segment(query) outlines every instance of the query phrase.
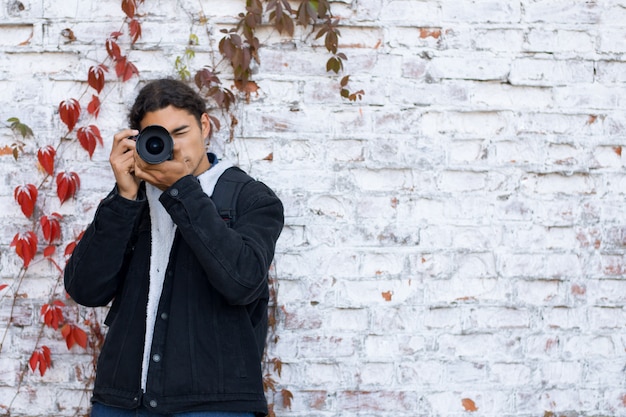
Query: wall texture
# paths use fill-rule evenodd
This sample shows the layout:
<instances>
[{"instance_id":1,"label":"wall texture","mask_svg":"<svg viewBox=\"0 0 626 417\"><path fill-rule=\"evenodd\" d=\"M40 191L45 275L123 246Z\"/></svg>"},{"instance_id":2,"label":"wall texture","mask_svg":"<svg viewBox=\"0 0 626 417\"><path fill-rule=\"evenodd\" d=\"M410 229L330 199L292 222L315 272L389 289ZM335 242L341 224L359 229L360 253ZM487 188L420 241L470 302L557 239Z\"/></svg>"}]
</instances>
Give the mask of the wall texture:
<instances>
[{"instance_id":1,"label":"wall texture","mask_svg":"<svg viewBox=\"0 0 626 417\"><path fill-rule=\"evenodd\" d=\"M212 146L275 189L285 203L287 219L275 262L279 304L278 341L268 353L284 362L278 386L294 393L291 408L275 405L278 416L501 416L626 416L626 250L624 129L626 122L626 1L530 0L346 0L332 3L333 13L341 18L341 50L347 54L346 68L353 88L366 90L362 102L343 101L336 91L340 79L325 73L326 51L306 31L298 30L293 41L268 30L262 34L261 63L254 77L261 89L237 107L232 141L227 128L218 133ZM42 182L33 154L41 145L56 145L64 131L56 110L60 101L86 92L87 68L106 59L104 39L123 24L121 0L2 0L0 11L0 214L0 284L9 284L0 293L0 411L16 416L68 416L85 413L88 401L83 391L92 360L79 346L69 352L58 332L45 328L43 338L52 350L54 365L44 376L28 371L18 383L41 333L40 307L58 293L58 272L38 255L18 288L21 261L9 245L14 235L30 226L12 197L16 185ZM63 144L59 167L77 172L82 177L78 197L60 206L53 194L44 196L47 207L64 215L62 249L89 223L98 202L113 185L107 159L113 133L125 125L125 112L142 80L174 75L175 58L182 55L191 32L200 38L192 65L197 69L220 58L213 53L222 28L230 28L244 9L244 0L146 0L140 8L143 36L133 49L120 41L141 74L126 83L108 83L98 124L105 140L91 158L71 140ZM5 120L16 116L34 131L17 163L7 150L18 138ZM77 40L69 42L63 30L70 28ZM81 319L93 317L88 310L81 310Z\"/></svg>"}]
</instances>

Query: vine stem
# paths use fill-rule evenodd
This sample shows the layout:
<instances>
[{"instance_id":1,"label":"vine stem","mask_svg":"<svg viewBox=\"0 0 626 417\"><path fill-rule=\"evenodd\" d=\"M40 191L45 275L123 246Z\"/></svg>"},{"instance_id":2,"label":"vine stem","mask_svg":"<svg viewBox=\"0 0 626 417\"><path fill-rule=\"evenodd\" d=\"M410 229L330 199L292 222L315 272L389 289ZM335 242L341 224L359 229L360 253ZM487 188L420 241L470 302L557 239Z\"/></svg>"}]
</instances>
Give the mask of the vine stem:
<instances>
[{"instance_id":1,"label":"vine stem","mask_svg":"<svg viewBox=\"0 0 626 417\"><path fill-rule=\"evenodd\" d=\"M13 321L13 315L16 304L17 298L18 293L26 273L27 269L28 268L22 267L18 275L19 278L17 287L12 294L14 294L13 299L11 306L9 317L6 328L5 329L2 338L0 342L0 354L3 348L6 337ZM5 294L3 298L7 295Z\"/></svg>"}]
</instances>

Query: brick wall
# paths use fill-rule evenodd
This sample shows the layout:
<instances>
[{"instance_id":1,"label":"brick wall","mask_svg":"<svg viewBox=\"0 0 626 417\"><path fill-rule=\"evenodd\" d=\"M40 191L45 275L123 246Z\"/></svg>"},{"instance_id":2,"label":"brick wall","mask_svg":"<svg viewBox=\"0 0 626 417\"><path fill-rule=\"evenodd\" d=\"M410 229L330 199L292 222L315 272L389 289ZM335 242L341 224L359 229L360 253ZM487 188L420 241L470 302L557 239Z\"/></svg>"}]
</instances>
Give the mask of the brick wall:
<instances>
[{"instance_id":1,"label":"brick wall","mask_svg":"<svg viewBox=\"0 0 626 417\"><path fill-rule=\"evenodd\" d=\"M285 203L287 219L276 257L279 308L278 341L269 353L283 361L280 385L295 395L290 409L275 405L278 416L561 416L626 416L626 278L625 164L626 46L626 5L623 1L523 0L515 2L452 0L349 0L333 2L333 13L342 19L340 49L349 56L345 64L353 89L365 89L364 100L353 104L338 97L338 78L325 74L326 51L299 29L294 40L264 31L260 66L255 76L261 90L234 110L238 122L231 142L226 128L217 134L213 147L274 188ZM43 378L28 371L20 388L18 378L40 336L39 308L51 298L58 275L45 261L34 261L18 291L19 260L9 245L15 233L29 226L12 197L18 184L42 181L31 154L40 146L57 143L63 131L56 109L60 101L85 92L87 68L105 59L104 38L124 21L119 0L4 0L0 10L0 132L2 187L0 191L0 282L10 285L0 293L0 333L4 336L0 360L0 410L15 416L68 416L85 411L87 396L82 392L92 359L75 346L69 353L58 333L45 328L43 337L53 352L54 366ZM64 215L64 245L90 221L97 203L113 185L107 159L113 133L125 125L125 111L141 80L174 75L174 57L182 55L191 31L199 35L195 69L214 58L211 47L244 7L244 1L146 1L140 9L144 35L128 56L140 70L140 78L106 86L106 100L97 123L106 141L90 160L76 144L65 144L60 166L80 173L82 185L78 198L59 206L52 193L45 198L49 208ZM5 151L16 139L5 120L17 116L36 132L17 162ZM197 21L201 9L208 19L209 34ZM60 33L68 27L77 38L71 43Z\"/></svg>"}]
</instances>

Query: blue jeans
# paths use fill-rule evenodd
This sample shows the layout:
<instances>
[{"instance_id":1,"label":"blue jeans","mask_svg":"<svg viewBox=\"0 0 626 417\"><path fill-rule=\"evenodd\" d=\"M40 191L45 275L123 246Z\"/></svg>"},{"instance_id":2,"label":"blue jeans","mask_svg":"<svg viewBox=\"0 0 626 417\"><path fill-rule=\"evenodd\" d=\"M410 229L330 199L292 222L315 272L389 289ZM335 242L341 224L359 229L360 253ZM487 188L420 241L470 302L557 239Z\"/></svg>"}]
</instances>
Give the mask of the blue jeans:
<instances>
[{"instance_id":1,"label":"blue jeans","mask_svg":"<svg viewBox=\"0 0 626 417\"><path fill-rule=\"evenodd\" d=\"M187 412L171 414L162 414L154 413L142 407L137 409L131 410L108 406L98 403L93 403L90 417L254 417L254 413L246 412L232 412L210 411Z\"/></svg>"}]
</instances>

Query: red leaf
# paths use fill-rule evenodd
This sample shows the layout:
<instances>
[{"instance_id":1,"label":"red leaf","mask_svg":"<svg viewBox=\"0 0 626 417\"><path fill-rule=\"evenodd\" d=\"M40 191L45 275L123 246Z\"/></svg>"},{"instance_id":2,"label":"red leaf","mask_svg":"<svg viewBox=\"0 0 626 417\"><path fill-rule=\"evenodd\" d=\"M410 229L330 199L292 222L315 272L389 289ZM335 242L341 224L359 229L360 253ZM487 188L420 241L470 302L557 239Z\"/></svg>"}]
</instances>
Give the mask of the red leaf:
<instances>
[{"instance_id":1,"label":"red leaf","mask_svg":"<svg viewBox=\"0 0 626 417\"><path fill-rule=\"evenodd\" d=\"M50 245L45 248L44 249L43 253L44 257L49 258L53 256L56 250L56 248L54 245Z\"/></svg>"},{"instance_id":2,"label":"red leaf","mask_svg":"<svg viewBox=\"0 0 626 417\"><path fill-rule=\"evenodd\" d=\"M43 316L44 322L47 326L51 327L56 330L58 329L60 323L64 322L64 318L62 309L65 305L64 303L56 299L52 304L44 304L41 309L40 314Z\"/></svg>"},{"instance_id":3,"label":"red leaf","mask_svg":"<svg viewBox=\"0 0 626 417\"><path fill-rule=\"evenodd\" d=\"M10 246L14 246L17 255L22 259L24 263L24 267L27 268L30 262L34 257L36 253L38 240L36 235L33 231L28 231L24 233L19 233L15 235L12 242Z\"/></svg>"},{"instance_id":4,"label":"red leaf","mask_svg":"<svg viewBox=\"0 0 626 417\"><path fill-rule=\"evenodd\" d=\"M50 349L47 346L43 345L41 351L42 349L43 356L48 366L51 366L52 363L51 358L51 353Z\"/></svg>"},{"instance_id":5,"label":"red leaf","mask_svg":"<svg viewBox=\"0 0 626 417\"><path fill-rule=\"evenodd\" d=\"M68 350L72 348L74 344L77 344L85 349L87 345L87 335L83 330L72 324L65 324L61 329L62 336L65 338Z\"/></svg>"},{"instance_id":6,"label":"red leaf","mask_svg":"<svg viewBox=\"0 0 626 417\"><path fill-rule=\"evenodd\" d=\"M125 14L131 19L133 19L135 15L136 9L136 0L122 0L122 2L121 7Z\"/></svg>"},{"instance_id":7,"label":"red leaf","mask_svg":"<svg viewBox=\"0 0 626 417\"><path fill-rule=\"evenodd\" d=\"M127 60L125 56L120 56L116 61L115 69L117 77L121 77L124 73Z\"/></svg>"},{"instance_id":8,"label":"red leaf","mask_svg":"<svg viewBox=\"0 0 626 417\"><path fill-rule=\"evenodd\" d=\"M136 19L132 19L129 23L129 30L132 44L136 43L138 39L142 36L142 30L140 22Z\"/></svg>"},{"instance_id":9,"label":"red leaf","mask_svg":"<svg viewBox=\"0 0 626 417\"><path fill-rule=\"evenodd\" d=\"M60 220L62 220L62 216L57 213L53 213L49 216L42 216L40 222L45 240L49 243L51 243L56 239L60 238Z\"/></svg>"},{"instance_id":10,"label":"red leaf","mask_svg":"<svg viewBox=\"0 0 626 417\"><path fill-rule=\"evenodd\" d=\"M30 359L29 360L29 364L32 371L34 372L40 360L40 352L36 350L36 351L33 352Z\"/></svg>"},{"instance_id":11,"label":"red leaf","mask_svg":"<svg viewBox=\"0 0 626 417\"><path fill-rule=\"evenodd\" d=\"M38 194L38 191L35 185L31 184L28 184L16 187L14 191L14 197L17 203L19 204L24 215L28 218L32 216L37 198Z\"/></svg>"},{"instance_id":12,"label":"red leaf","mask_svg":"<svg viewBox=\"0 0 626 417\"><path fill-rule=\"evenodd\" d=\"M53 175L54 169L54 159L56 155L56 150L50 145L46 145L48 146L43 147L39 150L37 155L39 164L40 164L48 175Z\"/></svg>"},{"instance_id":13,"label":"red leaf","mask_svg":"<svg viewBox=\"0 0 626 417\"><path fill-rule=\"evenodd\" d=\"M104 68L101 66L90 66L88 73L88 84L97 91L98 95L102 91L105 81Z\"/></svg>"},{"instance_id":14,"label":"red leaf","mask_svg":"<svg viewBox=\"0 0 626 417\"><path fill-rule=\"evenodd\" d=\"M92 156L98 141L102 145L103 143L99 129L94 125L90 125L87 127L82 127L78 129L77 134L79 142L84 149L88 151L90 159Z\"/></svg>"},{"instance_id":15,"label":"red leaf","mask_svg":"<svg viewBox=\"0 0 626 417\"><path fill-rule=\"evenodd\" d=\"M67 257L70 256L78 243L82 238L84 234L84 229L75 240L75 241L69 243L66 247L64 255Z\"/></svg>"},{"instance_id":16,"label":"red leaf","mask_svg":"<svg viewBox=\"0 0 626 417\"><path fill-rule=\"evenodd\" d=\"M70 198L74 197L80 186L80 180L78 176L75 172L70 172L66 171L58 174L56 178L57 188L57 194L62 204Z\"/></svg>"},{"instance_id":17,"label":"red leaf","mask_svg":"<svg viewBox=\"0 0 626 417\"><path fill-rule=\"evenodd\" d=\"M123 80L125 82L129 80L133 75L139 75L139 72L135 65L131 62L127 62L124 73Z\"/></svg>"},{"instance_id":18,"label":"red leaf","mask_svg":"<svg viewBox=\"0 0 626 417\"><path fill-rule=\"evenodd\" d=\"M194 79L197 86L200 90L204 87L211 88L213 84L219 85L221 83L219 79L215 73L209 69L205 67L197 72Z\"/></svg>"},{"instance_id":19,"label":"red leaf","mask_svg":"<svg viewBox=\"0 0 626 417\"><path fill-rule=\"evenodd\" d=\"M73 331L74 335L74 340L75 338L76 343L84 349L86 349L87 345L87 335L85 331L78 327L74 327Z\"/></svg>"},{"instance_id":20,"label":"red leaf","mask_svg":"<svg viewBox=\"0 0 626 417\"><path fill-rule=\"evenodd\" d=\"M8 284L0 284L0 291L8 287Z\"/></svg>"},{"instance_id":21,"label":"red leaf","mask_svg":"<svg viewBox=\"0 0 626 417\"><path fill-rule=\"evenodd\" d=\"M71 132L76 124L80 116L81 110L79 102L75 99L71 99L63 101L59 105L59 112L61 120L67 125L69 131Z\"/></svg>"},{"instance_id":22,"label":"red leaf","mask_svg":"<svg viewBox=\"0 0 626 417\"><path fill-rule=\"evenodd\" d=\"M117 38L117 36L114 37L115 33L113 33L110 38L106 39L105 45L108 55L115 61L119 60L121 57L121 53L120 49L118 45L115 41Z\"/></svg>"},{"instance_id":23,"label":"red leaf","mask_svg":"<svg viewBox=\"0 0 626 417\"><path fill-rule=\"evenodd\" d=\"M38 366L39 368L39 372L43 377L46 372L47 367L45 364L45 360L41 351L36 349L30 357L30 359L28 362L29 366L30 364L30 368L34 373Z\"/></svg>"},{"instance_id":24,"label":"red leaf","mask_svg":"<svg viewBox=\"0 0 626 417\"><path fill-rule=\"evenodd\" d=\"M66 247L64 254L66 257L71 255L73 252L77 244L77 243L75 240L74 242L70 242Z\"/></svg>"},{"instance_id":25,"label":"red leaf","mask_svg":"<svg viewBox=\"0 0 626 417\"><path fill-rule=\"evenodd\" d=\"M35 369L39 368L40 375L43 376L48 368L51 366L51 354L50 350L47 346L43 346L42 348L34 351L29 361L29 364L32 371L35 372Z\"/></svg>"},{"instance_id":26,"label":"red leaf","mask_svg":"<svg viewBox=\"0 0 626 417\"><path fill-rule=\"evenodd\" d=\"M101 103L98 96L92 94L92 98L87 107L88 113L93 115L97 118L99 114Z\"/></svg>"},{"instance_id":27,"label":"red leaf","mask_svg":"<svg viewBox=\"0 0 626 417\"><path fill-rule=\"evenodd\" d=\"M75 343L72 333L72 326L74 325L66 324L61 328L61 333L66 342L66 345L68 349L69 350Z\"/></svg>"},{"instance_id":28,"label":"red leaf","mask_svg":"<svg viewBox=\"0 0 626 417\"><path fill-rule=\"evenodd\" d=\"M138 75L139 73L135 65L129 61L128 61L126 57L121 57L116 63L115 69L118 77L122 77L123 82L128 81L134 74Z\"/></svg>"}]
</instances>

